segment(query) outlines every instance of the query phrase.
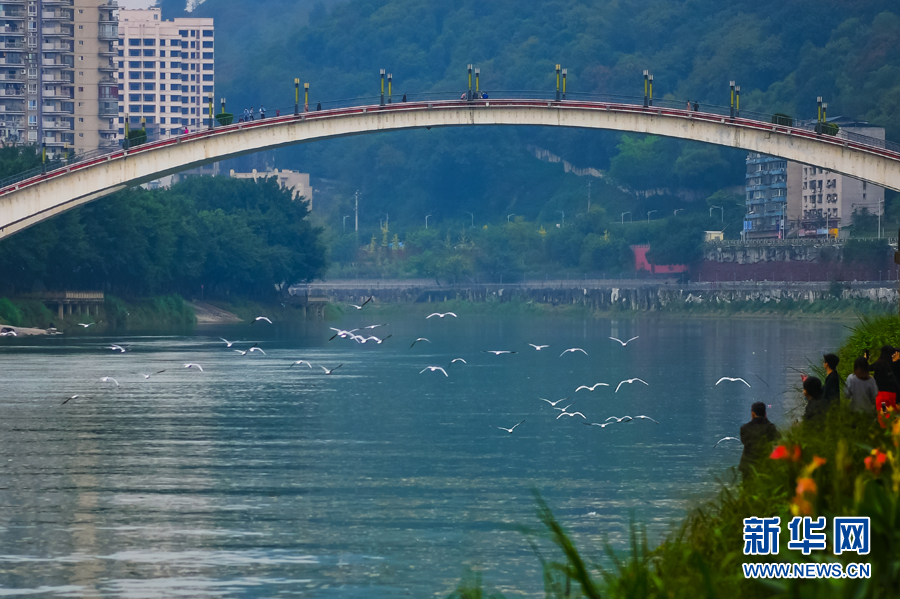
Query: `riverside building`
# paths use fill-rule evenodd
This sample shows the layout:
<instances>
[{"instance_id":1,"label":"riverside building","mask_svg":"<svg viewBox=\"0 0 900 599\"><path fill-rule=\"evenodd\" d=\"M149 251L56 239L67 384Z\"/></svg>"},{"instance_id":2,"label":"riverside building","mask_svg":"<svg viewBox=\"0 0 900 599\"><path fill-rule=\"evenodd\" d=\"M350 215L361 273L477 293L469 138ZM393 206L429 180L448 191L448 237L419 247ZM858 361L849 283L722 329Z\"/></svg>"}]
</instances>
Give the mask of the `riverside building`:
<instances>
[{"instance_id":1,"label":"riverside building","mask_svg":"<svg viewBox=\"0 0 900 599\"><path fill-rule=\"evenodd\" d=\"M208 109L210 96L214 93L214 21L210 18L178 18L163 22L160 8L119 10L118 57L118 89L122 100L119 107L118 130L120 138L124 137L126 118L130 128L139 128L145 123L150 139L197 130L209 126Z\"/></svg>"},{"instance_id":2,"label":"riverside building","mask_svg":"<svg viewBox=\"0 0 900 599\"><path fill-rule=\"evenodd\" d=\"M115 62L118 6L115 0L1 0L0 5L0 142L7 144L43 144L50 157L61 156L66 149L80 152L114 149L118 145L115 120L118 114L118 94Z\"/></svg>"}]
</instances>

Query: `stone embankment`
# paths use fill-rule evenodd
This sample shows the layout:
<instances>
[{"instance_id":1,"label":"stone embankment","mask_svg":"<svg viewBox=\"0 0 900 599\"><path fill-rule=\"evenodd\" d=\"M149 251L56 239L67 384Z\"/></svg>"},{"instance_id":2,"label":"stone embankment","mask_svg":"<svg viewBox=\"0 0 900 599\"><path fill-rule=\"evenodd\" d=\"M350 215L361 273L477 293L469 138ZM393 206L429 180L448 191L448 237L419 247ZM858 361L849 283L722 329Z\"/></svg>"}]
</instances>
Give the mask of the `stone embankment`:
<instances>
[{"instance_id":1,"label":"stone embankment","mask_svg":"<svg viewBox=\"0 0 900 599\"><path fill-rule=\"evenodd\" d=\"M372 295L379 302L441 302L451 300L506 302L513 301L535 302L556 305L579 305L597 310L622 309L654 311L685 304L726 304L734 302L780 303L785 300L813 303L825 299L857 299L896 305L898 301L897 282L828 283L824 282L706 282L682 284L668 280L576 280L540 281L512 284L480 284L476 283L440 285L433 280L345 280L309 284L309 293L324 294L331 302L360 303Z\"/></svg>"}]
</instances>

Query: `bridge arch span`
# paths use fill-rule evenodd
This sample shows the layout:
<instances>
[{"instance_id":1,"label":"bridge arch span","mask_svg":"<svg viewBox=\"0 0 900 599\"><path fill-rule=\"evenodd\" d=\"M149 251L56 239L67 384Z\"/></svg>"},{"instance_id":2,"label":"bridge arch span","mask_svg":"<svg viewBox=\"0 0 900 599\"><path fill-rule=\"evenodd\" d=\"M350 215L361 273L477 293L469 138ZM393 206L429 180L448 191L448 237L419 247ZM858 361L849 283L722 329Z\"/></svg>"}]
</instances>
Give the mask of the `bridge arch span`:
<instances>
[{"instance_id":1,"label":"bridge arch span","mask_svg":"<svg viewBox=\"0 0 900 599\"><path fill-rule=\"evenodd\" d=\"M67 210L128 187L145 183L173 173L238 156L289 145L353 135L419 128L462 126L543 126L614 130L692 140L777 156L847 175L893 190L900 190L900 152L796 128L745 119L733 119L715 114L683 110L597 102L529 100L482 100L474 102L461 101L408 103L347 108L285 116L206 130L123 150L52 171L0 189L0 239Z\"/></svg>"}]
</instances>

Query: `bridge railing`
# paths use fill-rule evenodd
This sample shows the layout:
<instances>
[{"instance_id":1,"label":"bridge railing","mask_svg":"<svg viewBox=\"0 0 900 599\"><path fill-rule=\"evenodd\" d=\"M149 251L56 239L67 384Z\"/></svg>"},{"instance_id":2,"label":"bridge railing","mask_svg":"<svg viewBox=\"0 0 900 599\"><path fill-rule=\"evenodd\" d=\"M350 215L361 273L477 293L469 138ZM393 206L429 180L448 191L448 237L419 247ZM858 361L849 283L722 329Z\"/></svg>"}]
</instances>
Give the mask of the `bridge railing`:
<instances>
[{"instance_id":1,"label":"bridge railing","mask_svg":"<svg viewBox=\"0 0 900 599\"><path fill-rule=\"evenodd\" d=\"M655 98L651 108L643 107L643 96L582 92L566 92L564 101L607 104L644 110L663 109L695 114L699 118L711 115L731 119L731 107L712 104L699 104L699 111L688 110L688 101L669 98ZM9 187L30 179L82 163L122 152L121 146L113 150L102 149L71 155L66 159L48 161L43 165L0 180L0 195ZM316 116L320 112L326 117L328 112L354 108L380 108L380 96L363 96L333 100L310 102L309 106L300 105L299 109L304 117ZM488 94L488 101L545 101L555 103L557 96L555 90L482 90ZM445 91L410 93L405 94L407 103L449 103L465 102L466 89L455 91ZM835 135L829 137L900 154L900 144L840 129ZM200 126L185 134L176 135L148 132L148 139L139 148L151 146L160 141L193 138L206 133L206 127ZM776 120L775 115L742 109L735 120L771 124ZM274 118L279 111L282 118L293 116L295 105L267 109L267 120ZM790 128L813 132L817 131L817 123L813 121L799 121L795 119ZM390 106L402 105L403 95L399 94L390 98L385 97L385 103L391 102ZM236 117L240 120L243 115L238 113Z\"/></svg>"}]
</instances>

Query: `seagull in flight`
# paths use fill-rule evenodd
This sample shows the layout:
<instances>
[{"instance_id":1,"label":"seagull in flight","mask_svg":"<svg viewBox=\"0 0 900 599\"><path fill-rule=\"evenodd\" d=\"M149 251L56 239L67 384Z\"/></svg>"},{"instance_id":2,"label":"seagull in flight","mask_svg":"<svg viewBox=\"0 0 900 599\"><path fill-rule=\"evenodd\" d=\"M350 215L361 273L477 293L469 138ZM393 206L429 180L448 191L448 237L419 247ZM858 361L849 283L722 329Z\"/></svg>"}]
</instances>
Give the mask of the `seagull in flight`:
<instances>
[{"instance_id":1,"label":"seagull in flight","mask_svg":"<svg viewBox=\"0 0 900 599\"><path fill-rule=\"evenodd\" d=\"M555 401L551 401L547 399L542 398L538 398L539 400L547 402L549 404L554 407L559 403L564 401L570 398L572 396L569 396Z\"/></svg>"},{"instance_id":2,"label":"seagull in flight","mask_svg":"<svg viewBox=\"0 0 900 599\"><path fill-rule=\"evenodd\" d=\"M80 326L81 326L86 329L96 323L93 322L91 323L76 323Z\"/></svg>"},{"instance_id":3,"label":"seagull in flight","mask_svg":"<svg viewBox=\"0 0 900 599\"><path fill-rule=\"evenodd\" d=\"M500 350L482 350L482 353L490 353L498 356L504 354L514 354L518 353L516 351Z\"/></svg>"},{"instance_id":4,"label":"seagull in flight","mask_svg":"<svg viewBox=\"0 0 900 599\"><path fill-rule=\"evenodd\" d=\"M203 369L201 365L193 363L186 363L188 364L184 364L184 368L191 369L191 368L195 368L203 372Z\"/></svg>"},{"instance_id":5,"label":"seagull in flight","mask_svg":"<svg viewBox=\"0 0 900 599\"><path fill-rule=\"evenodd\" d=\"M628 422L634 419L630 416L627 415L622 417L621 418L612 416L608 418L604 421L611 424L613 424L608 421L613 420L617 423Z\"/></svg>"},{"instance_id":6,"label":"seagull in flight","mask_svg":"<svg viewBox=\"0 0 900 599\"><path fill-rule=\"evenodd\" d=\"M365 329L373 329L384 326L388 326L387 323L383 323L385 324L380 324L370 325L363 328Z\"/></svg>"},{"instance_id":7,"label":"seagull in flight","mask_svg":"<svg viewBox=\"0 0 900 599\"><path fill-rule=\"evenodd\" d=\"M99 380L102 382L109 382L111 381L115 383L118 388L119 384L115 378L106 376L108 377L103 377Z\"/></svg>"},{"instance_id":8,"label":"seagull in flight","mask_svg":"<svg viewBox=\"0 0 900 599\"><path fill-rule=\"evenodd\" d=\"M411 348L417 343L421 341L426 341L424 342L432 343L426 338L418 338L411 344L410 348Z\"/></svg>"},{"instance_id":9,"label":"seagull in flight","mask_svg":"<svg viewBox=\"0 0 900 599\"><path fill-rule=\"evenodd\" d=\"M659 422L654 419L644 415L639 415L634 417L634 419L644 419L649 420L657 424L659 424Z\"/></svg>"},{"instance_id":10,"label":"seagull in flight","mask_svg":"<svg viewBox=\"0 0 900 599\"><path fill-rule=\"evenodd\" d=\"M256 346L252 346L254 347L249 348L248 352L252 352L257 351L261 352L264 356L265 355L267 354L260 348Z\"/></svg>"},{"instance_id":11,"label":"seagull in flight","mask_svg":"<svg viewBox=\"0 0 900 599\"><path fill-rule=\"evenodd\" d=\"M627 346L628 343L639 338L639 336L636 336L631 338L626 341L623 341L615 337L609 337L609 339L619 342L622 346L623 347Z\"/></svg>"},{"instance_id":12,"label":"seagull in flight","mask_svg":"<svg viewBox=\"0 0 900 599\"><path fill-rule=\"evenodd\" d=\"M152 376L165 372L165 368L161 370L151 374L147 374L141 373L141 377L142 375L146 381L148 379Z\"/></svg>"},{"instance_id":13,"label":"seagull in flight","mask_svg":"<svg viewBox=\"0 0 900 599\"><path fill-rule=\"evenodd\" d=\"M435 312L426 317L426 319L430 319L432 317L437 316L442 319L447 316L451 316L455 318L457 318L456 314L452 312L443 313Z\"/></svg>"},{"instance_id":14,"label":"seagull in flight","mask_svg":"<svg viewBox=\"0 0 900 599\"><path fill-rule=\"evenodd\" d=\"M603 428L615 423L608 422L602 423L598 423L590 422L592 423L585 422L581 424L583 424L587 426L599 426L599 427Z\"/></svg>"},{"instance_id":15,"label":"seagull in flight","mask_svg":"<svg viewBox=\"0 0 900 599\"><path fill-rule=\"evenodd\" d=\"M596 383L595 385L591 386L583 385L578 387L575 391L576 393L582 389L586 389L592 392L599 386L604 386L608 387L611 385L604 383L600 382L602 383Z\"/></svg>"},{"instance_id":16,"label":"seagull in flight","mask_svg":"<svg viewBox=\"0 0 900 599\"><path fill-rule=\"evenodd\" d=\"M518 423L511 428L507 428L498 426L493 427L505 431L511 434L514 430L514 429L526 421L524 419Z\"/></svg>"},{"instance_id":17,"label":"seagull in flight","mask_svg":"<svg viewBox=\"0 0 900 599\"><path fill-rule=\"evenodd\" d=\"M119 351L120 353L124 353L127 351L124 347L114 344L110 346L108 346L105 348L115 351Z\"/></svg>"},{"instance_id":18,"label":"seagull in flight","mask_svg":"<svg viewBox=\"0 0 900 599\"><path fill-rule=\"evenodd\" d=\"M631 384L635 382L639 382L644 384L645 385L650 386L646 382L641 379L637 378L632 378L630 379L624 380L619 383L617 387L615 392L617 393L620 387L624 384Z\"/></svg>"},{"instance_id":19,"label":"seagull in flight","mask_svg":"<svg viewBox=\"0 0 900 599\"><path fill-rule=\"evenodd\" d=\"M739 381L744 383L748 388L752 386L746 381L742 378L738 377L721 377L716 384L717 385L724 381L738 382Z\"/></svg>"},{"instance_id":20,"label":"seagull in flight","mask_svg":"<svg viewBox=\"0 0 900 599\"><path fill-rule=\"evenodd\" d=\"M231 348L235 342L231 342L223 338L220 338L226 345L227 348Z\"/></svg>"},{"instance_id":21,"label":"seagull in flight","mask_svg":"<svg viewBox=\"0 0 900 599\"><path fill-rule=\"evenodd\" d=\"M324 370L326 375L331 375L336 369L340 368L343 364L339 364L339 365L331 369L330 370L323 366L319 366Z\"/></svg>"},{"instance_id":22,"label":"seagull in flight","mask_svg":"<svg viewBox=\"0 0 900 599\"><path fill-rule=\"evenodd\" d=\"M566 412L568 409L568 408L572 406L576 402L573 402L568 405L562 408L553 407L552 409L562 412Z\"/></svg>"},{"instance_id":23,"label":"seagull in flight","mask_svg":"<svg viewBox=\"0 0 900 599\"><path fill-rule=\"evenodd\" d=\"M549 347L549 345L538 345L530 343L526 343L535 349L536 351L540 351L542 349Z\"/></svg>"},{"instance_id":24,"label":"seagull in flight","mask_svg":"<svg viewBox=\"0 0 900 599\"><path fill-rule=\"evenodd\" d=\"M573 417L574 416L580 416L584 419L586 419L586 417L580 412L568 412L562 411L556 418L557 420L562 417L565 416Z\"/></svg>"},{"instance_id":25,"label":"seagull in flight","mask_svg":"<svg viewBox=\"0 0 900 599\"><path fill-rule=\"evenodd\" d=\"M64 401L63 401L61 405L64 405L70 401L76 399L81 396L76 394L68 398Z\"/></svg>"},{"instance_id":26,"label":"seagull in flight","mask_svg":"<svg viewBox=\"0 0 900 599\"><path fill-rule=\"evenodd\" d=\"M579 351L585 354L586 355L588 355L586 351L580 348L571 348L564 350L560 355L560 357L567 353L573 353L577 351Z\"/></svg>"},{"instance_id":27,"label":"seagull in flight","mask_svg":"<svg viewBox=\"0 0 900 599\"><path fill-rule=\"evenodd\" d=\"M366 301L362 303L362 305L350 304L348 304L358 310L360 310L374 298L374 296L370 296Z\"/></svg>"},{"instance_id":28,"label":"seagull in flight","mask_svg":"<svg viewBox=\"0 0 900 599\"><path fill-rule=\"evenodd\" d=\"M445 377L449 377L445 370L441 367L437 366L428 366L421 370L419 374L423 374L426 370L430 370L432 372L439 371L445 375Z\"/></svg>"},{"instance_id":29,"label":"seagull in flight","mask_svg":"<svg viewBox=\"0 0 900 599\"><path fill-rule=\"evenodd\" d=\"M312 367L311 363L307 361L303 360L299 360L292 363L289 368L291 368L295 365L301 365L305 364L306 365L311 369Z\"/></svg>"},{"instance_id":30,"label":"seagull in flight","mask_svg":"<svg viewBox=\"0 0 900 599\"><path fill-rule=\"evenodd\" d=\"M377 345L378 344L382 344L385 340L393 336L390 333L389 335L383 338L379 338L373 335L363 339L360 343L365 343L368 341L375 341Z\"/></svg>"},{"instance_id":31,"label":"seagull in flight","mask_svg":"<svg viewBox=\"0 0 900 599\"><path fill-rule=\"evenodd\" d=\"M355 338L354 332L360 329L345 330L337 329L338 328L328 327L332 330L337 332L330 339L329 337L329 341L333 340L335 337L339 337L343 339L348 337Z\"/></svg>"},{"instance_id":32,"label":"seagull in flight","mask_svg":"<svg viewBox=\"0 0 900 599\"><path fill-rule=\"evenodd\" d=\"M254 322L264 321L270 323L268 324L273 324L272 321L268 318L264 316L257 316L251 324L256 323Z\"/></svg>"},{"instance_id":33,"label":"seagull in flight","mask_svg":"<svg viewBox=\"0 0 900 599\"><path fill-rule=\"evenodd\" d=\"M461 362L465 364L467 364L466 360L465 360L462 358L456 358L452 360L451 359L450 365L449 363L448 367L454 363L457 362Z\"/></svg>"},{"instance_id":34,"label":"seagull in flight","mask_svg":"<svg viewBox=\"0 0 900 599\"><path fill-rule=\"evenodd\" d=\"M725 441L730 440L740 441L740 439L736 437L732 437L728 436L730 437L725 437L721 439L714 445L714 449L721 443Z\"/></svg>"}]
</instances>

